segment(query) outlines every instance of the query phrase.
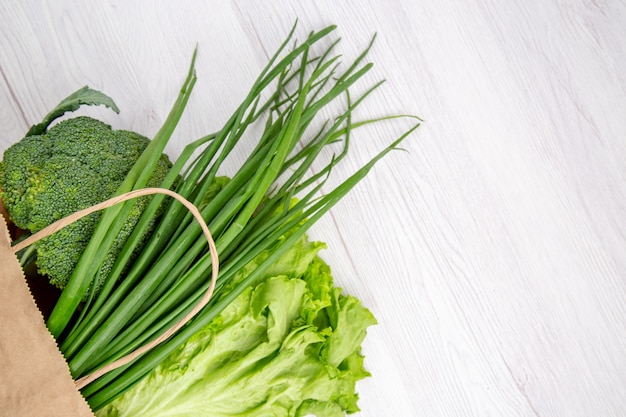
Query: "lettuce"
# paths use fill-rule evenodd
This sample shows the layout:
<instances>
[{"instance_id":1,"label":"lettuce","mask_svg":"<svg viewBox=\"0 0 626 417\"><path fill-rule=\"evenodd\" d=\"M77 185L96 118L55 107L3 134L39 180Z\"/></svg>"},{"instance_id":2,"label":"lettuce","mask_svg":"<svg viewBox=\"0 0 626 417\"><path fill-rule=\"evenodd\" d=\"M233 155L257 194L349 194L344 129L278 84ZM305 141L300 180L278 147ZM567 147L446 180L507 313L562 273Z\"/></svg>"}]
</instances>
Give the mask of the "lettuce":
<instances>
[{"instance_id":1,"label":"lettuce","mask_svg":"<svg viewBox=\"0 0 626 417\"><path fill-rule=\"evenodd\" d=\"M173 416L216 417L229 416L298 417L310 415L321 417L338 417L358 411L355 387L357 381L370 375L364 367L360 346L366 334L367 327L376 323L374 316L355 297L343 294L341 289L334 286L330 268L317 254L324 244L310 241L305 236L270 269L265 279L244 291L214 320L177 349L149 375L106 407L97 412L98 417L147 416L156 417ZM241 272L254 269L254 264Z\"/></svg>"}]
</instances>

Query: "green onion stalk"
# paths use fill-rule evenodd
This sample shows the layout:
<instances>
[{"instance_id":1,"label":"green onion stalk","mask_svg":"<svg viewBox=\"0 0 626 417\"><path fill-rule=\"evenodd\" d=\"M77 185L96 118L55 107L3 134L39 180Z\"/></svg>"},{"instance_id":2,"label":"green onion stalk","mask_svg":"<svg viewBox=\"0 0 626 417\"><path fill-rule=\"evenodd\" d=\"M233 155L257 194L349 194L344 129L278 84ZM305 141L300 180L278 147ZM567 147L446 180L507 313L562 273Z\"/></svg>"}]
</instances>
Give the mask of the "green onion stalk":
<instances>
[{"instance_id":1,"label":"green onion stalk","mask_svg":"<svg viewBox=\"0 0 626 417\"><path fill-rule=\"evenodd\" d=\"M192 142L184 149L161 186L171 188L197 206L214 236L220 259L219 275L213 297L206 307L170 338L130 363L107 373L81 390L93 410L103 407L143 378L189 337L211 322L225 307L255 281L327 212L364 178L379 160L395 148L419 126L419 120L372 159L330 191L321 192L335 165L348 155L351 131L364 125L394 118L414 116L396 115L356 122L352 121L352 113L381 83L376 83L355 99L348 90L371 69L372 64L364 62L372 43L343 72L339 72L339 56L332 53L338 41L319 47L336 27L332 26L311 34L300 44L294 41L295 25L252 86L249 93L220 130ZM90 294L89 289L110 246L122 226L133 201L105 210L91 240L49 320L48 324L68 362L73 377L80 378L130 353L164 333L192 309L208 289L212 268L211 255L199 225L180 203L163 195L155 195L145 210L98 294ZM181 116L195 82L195 52L189 72L169 117L119 189L118 194L144 187L157 158L163 150ZM228 178L219 175L220 169L239 143L257 136L253 149L234 175ZM162 204L168 204L155 230L137 257L133 258L136 247ZM342 112L336 118L317 123L324 109L338 100L345 100ZM265 250L270 255L241 280L233 281L238 272ZM312 169L329 144L343 145L317 173ZM260 125L261 134L249 132Z\"/></svg>"}]
</instances>

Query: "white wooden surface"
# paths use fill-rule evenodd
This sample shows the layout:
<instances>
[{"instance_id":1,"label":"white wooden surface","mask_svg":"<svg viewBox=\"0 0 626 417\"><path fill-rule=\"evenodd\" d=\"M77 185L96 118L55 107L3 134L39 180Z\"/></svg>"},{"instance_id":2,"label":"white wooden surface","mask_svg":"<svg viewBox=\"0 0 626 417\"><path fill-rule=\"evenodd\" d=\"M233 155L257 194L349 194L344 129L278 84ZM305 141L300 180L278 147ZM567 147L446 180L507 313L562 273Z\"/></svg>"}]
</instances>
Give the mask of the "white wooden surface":
<instances>
[{"instance_id":1,"label":"white wooden surface","mask_svg":"<svg viewBox=\"0 0 626 417\"><path fill-rule=\"evenodd\" d=\"M325 254L341 286L363 299L381 323L370 331L365 344L366 363L373 375L358 386L363 417L458 416L626 416L626 4L623 0L507 1L444 0L271 2L267 1L24 1L0 4L0 151L19 138L65 95L86 83L114 97L123 112L118 116L97 108L89 111L117 127L153 134L168 111L185 72L193 46L199 43L198 82L188 110L168 151L175 156L185 142L220 126L244 95L255 76L298 17L301 34L335 22L343 39L339 51L352 58L376 31L379 38L369 58L376 64L371 80L389 80L362 114L410 112L427 120L405 146L409 153L396 152L381 162L372 175L316 226L311 235L330 244ZM388 124L360 132L352 158L339 167L340 173L348 173L406 126Z\"/></svg>"}]
</instances>

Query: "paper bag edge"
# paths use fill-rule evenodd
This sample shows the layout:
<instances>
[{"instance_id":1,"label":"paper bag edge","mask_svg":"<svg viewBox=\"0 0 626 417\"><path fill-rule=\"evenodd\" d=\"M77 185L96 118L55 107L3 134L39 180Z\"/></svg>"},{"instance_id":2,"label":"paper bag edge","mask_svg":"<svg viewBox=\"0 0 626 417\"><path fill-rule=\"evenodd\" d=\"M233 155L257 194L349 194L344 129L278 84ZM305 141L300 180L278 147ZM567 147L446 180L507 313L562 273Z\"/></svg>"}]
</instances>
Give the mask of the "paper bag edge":
<instances>
[{"instance_id":1,"label":"paper bag edge","mask_svg":"<svg viewBox=\"0 0 626 417\"><path fill-rule=\"evenodd\" d=\"M68 364L60 350L57 342L46 326L44 317L36 302L36 301L28 284L23 269L22 274L23 284L26 288L33 306L36 310L47 335L50 338L56 349L56 354L60 365L61 361L66 372L67 379L73 386L73 379L71 375L70 369ZM68 395L71 395L75 397L74 401L77 407L83 408L77 410L80 416L95 416L86 400L78 389L74 389L70 393L68 389ZM6 239L10 246L12 240L10 234L9 224L12 224L1 198L0 199L0 220L2 223L0 226L3 230L3 234L0 235L0 239ZM19 266L19 261L16 256L16 261Z\"/></svg>"}]
</instances>

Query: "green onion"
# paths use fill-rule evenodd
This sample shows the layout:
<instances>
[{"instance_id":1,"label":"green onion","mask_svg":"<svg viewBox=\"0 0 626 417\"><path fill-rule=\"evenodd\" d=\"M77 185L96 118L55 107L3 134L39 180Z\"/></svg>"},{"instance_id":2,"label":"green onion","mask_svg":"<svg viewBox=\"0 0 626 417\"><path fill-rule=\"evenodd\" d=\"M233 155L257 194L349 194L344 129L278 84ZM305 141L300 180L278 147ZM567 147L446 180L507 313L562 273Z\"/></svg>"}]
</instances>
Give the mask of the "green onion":
<instances>
[{"instance_id":1,"label":"green onion","mask_svg":"<svg viewBox=\"0 0 626 417\"><path fill-rule=\"evenodd\" d=\"M209 323L238 295L251 285L317 221L361 181L381 158L394 149L419 126L419 121L338 186L320 196L320 192L333 172L333 167L348 155L350 139L355 129L368 124L408 116L398 115L353 122L353 112L381 83L376 83L353 101L349 90L371 70L372 63L363 63L373 43L343 72L339 73L339 56L332 54L339 41L333 41L317 55L314 50L334 29L334 25L310 34L302 44L296 44L287 52L295 33L295 26L258 77L248 94L221 130L191 143L181 154L162 186L168 188L176 184L175 191L198 206L215 239L221 267L213 298L205 308L172 337L129 364L112 371L86 386L82 391L94 410L101 408L140 380L191 335ZM103 256L125 218L124 208L106 211L73 277L48 324L56 337L75 378L83 377L120 358L158 337L189 312L207 291L212 264L210 254L199 226L178 202L170 201L153 234L135 261L126 269L141 235L166 197L155 195L122 251L101 292L92 296L79 315L76 310L97 270ZM151 168L153 156L161 153L184 108L195 80L193 69L195 54L190 71L176 104L164 126L119 191L140 188ZM240 142L248 139L261 122L263 126L254 148L234 175L226 181L219 176L220 168ZM232 281L252 260L264 251L269 251L269 257L239 282ZM331 120L318 120L331 104L345 97L347 108ZM344 145L318 172L312 171L327 147L334 144Z\"/></svg>"},{"instance_id":2,"label":"green onion","mask_svg":"<svg viewBox=\"0 0 626 417\"><path fill-rule=\"evenodd\" d=\"M48 329L54 337L58 338L68 324L101 266L117 235L123 226L135 201L128 201L127 203L109 208L103 212L96 229L51 314L47 322ZM190 71L171 112L162 127L131 169L123 182L116 192L117 196L129 191L145 187L152 171L156 165L183 112L197 78L193 69L195 61L195 51Z\"/></svg>"}]
</instances>

